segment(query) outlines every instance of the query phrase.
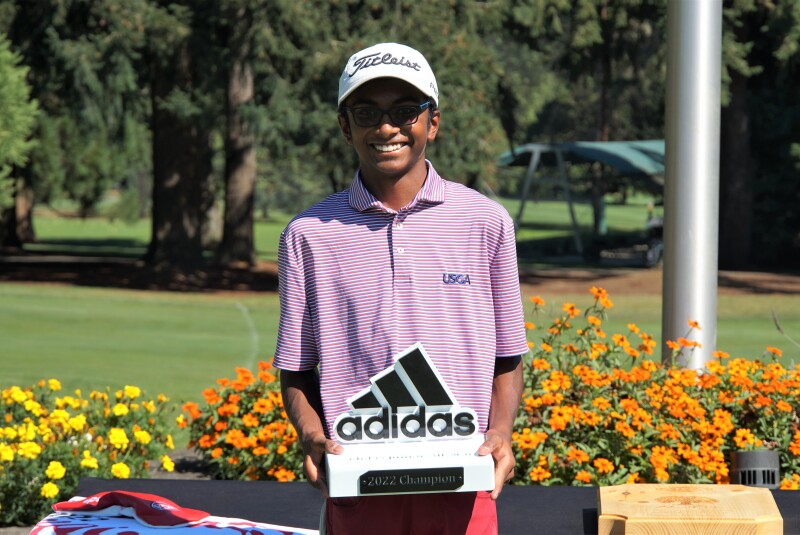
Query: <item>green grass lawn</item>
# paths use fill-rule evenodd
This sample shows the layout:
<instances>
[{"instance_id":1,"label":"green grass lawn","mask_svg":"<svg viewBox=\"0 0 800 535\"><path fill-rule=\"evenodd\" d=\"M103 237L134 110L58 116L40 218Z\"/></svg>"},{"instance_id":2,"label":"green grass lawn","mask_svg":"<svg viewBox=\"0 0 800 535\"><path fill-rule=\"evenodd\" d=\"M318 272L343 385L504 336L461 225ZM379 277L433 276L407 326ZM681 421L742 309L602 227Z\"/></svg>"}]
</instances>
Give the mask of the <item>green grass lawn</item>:
<instances>
[{"instance_id":1,"label":"green grass lawn","mask_svg":"<svg viewBox=\"0 0 800 535\"><path fill-rule=\"evenodd\" d=\"M795 340L800 341L800 309L797 296L785 295L720 295L718 299L717 348L730 353L732 357L754 359L762 357L767 345L782 348L784 354L782 362L786 367L800 362L800 349L777 331L772 318L772 310L776 314L785 333ZM603 328L609 336L614 333L628 334L627 324L631 322L661 342L661 295L622 295L616 296L612 294L613 308L608 311L609 317ZM541 328L546 329L554 318L561 314L561 307L564 302L571 302L583 310L593 302L587 286L586 293L558 295L540 294L546 301L545 311L536 318L531 314L533 307L529 300L530 295L524 296L527 318ZM659 358L657 349L655 359Z\"/></svg>"},{"instance_id":2,"label":"green grass lawn","mask_svg":"<svg viewBox=\"0 0 800 535\"><path fill-rule=\"evenodd\" d=\"M215 385L216 378L235 376L234 367L241 366L253 369L258 361L270 359L274 351L278 318L278 298L276 294L237 296L219 296L19 284L0 284L0 387L31 384L40 379L53 377L61 380L65 389L98 389L108 386L115 390L129 383L143 388L152 396L162 392L174 401L200 400L202 389Z\"/></svg>"}]
</instances>

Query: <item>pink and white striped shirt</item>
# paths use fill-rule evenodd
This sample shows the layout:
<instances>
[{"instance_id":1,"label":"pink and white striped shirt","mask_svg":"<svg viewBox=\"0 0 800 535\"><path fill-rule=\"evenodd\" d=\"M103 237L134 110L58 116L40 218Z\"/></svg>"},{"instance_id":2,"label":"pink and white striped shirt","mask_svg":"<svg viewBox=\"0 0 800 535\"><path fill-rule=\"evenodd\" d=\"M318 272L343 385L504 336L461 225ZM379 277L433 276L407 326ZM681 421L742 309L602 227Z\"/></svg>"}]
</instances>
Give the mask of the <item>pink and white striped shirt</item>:
<instances>
[{"instance_id":1,"label":"pink and white striped shirt","mask_svg":"<svg viewBox=\"0 0 800 535\"><path fill-rule=\"evenodd\" d=\"M295 217L281 235L279 250L279 274L281 314L274 366L298 372L319 367L323 408L329 436L335 437L332 424L337 415L349 410L345 400L369 385L369 378L393 364L393 355L420 341L461 406L476 410L480 431L487 429L495 358L521 355L527 352L518 274L513 222L503 207L467 187L442 179L428 162L428 177L413 201L397 212L386 207L365 189L357 172L350 189L335 194Z\"/></svg>"}]
</instances>

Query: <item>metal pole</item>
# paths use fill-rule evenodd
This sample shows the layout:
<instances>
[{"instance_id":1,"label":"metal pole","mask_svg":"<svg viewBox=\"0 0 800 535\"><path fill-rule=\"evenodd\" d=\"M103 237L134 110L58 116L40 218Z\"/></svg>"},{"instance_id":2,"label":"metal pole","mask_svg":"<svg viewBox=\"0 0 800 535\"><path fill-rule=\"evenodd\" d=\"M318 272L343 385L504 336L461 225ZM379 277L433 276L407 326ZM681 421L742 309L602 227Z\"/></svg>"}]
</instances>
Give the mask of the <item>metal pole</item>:
<instances>
[{"instance_id":1,"label":"metal pole","mask_svg":"<svg viewBox=\"0 0 800 535\"><path fill-rule=\"evenodd\" d=\"M672 351L665 342L687 336L689 320L698 322L702 330L693 332L688 338L702 344L702 348L684 349L675 362L680 365L699 370L711 358L716 346L716 324L718 253L719 154L722 12L722 0L670 0L667 11L666 158L662 327L663 346L662 358L665 363L671 362Z\"/></svg>"}]
</instances>

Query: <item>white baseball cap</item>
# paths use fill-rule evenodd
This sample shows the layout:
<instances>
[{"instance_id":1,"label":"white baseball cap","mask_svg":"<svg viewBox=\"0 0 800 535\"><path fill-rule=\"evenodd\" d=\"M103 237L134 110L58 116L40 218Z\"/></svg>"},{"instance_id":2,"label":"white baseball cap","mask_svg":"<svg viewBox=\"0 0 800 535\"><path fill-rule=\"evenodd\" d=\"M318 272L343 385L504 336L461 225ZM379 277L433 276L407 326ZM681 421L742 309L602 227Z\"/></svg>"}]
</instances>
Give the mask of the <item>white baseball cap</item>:
<instances>
[{"instance_id":1,"label":"white baseball cap","mask_svg":"<svg viewBox=\"0 0 800 535\"><path fill-rule=\"evenodd\" d=\"M403 44L391 43L380 43L362 50L352 55L348 61L342 73L339 83L338 105L342 104L346 97L363 84L374 79L387 77L400 79L419 89L423 94L431 98L437 107L439 102L439 94L436 79L430 66L422 54L418 51Z\"/></svg>"}]
</instances>

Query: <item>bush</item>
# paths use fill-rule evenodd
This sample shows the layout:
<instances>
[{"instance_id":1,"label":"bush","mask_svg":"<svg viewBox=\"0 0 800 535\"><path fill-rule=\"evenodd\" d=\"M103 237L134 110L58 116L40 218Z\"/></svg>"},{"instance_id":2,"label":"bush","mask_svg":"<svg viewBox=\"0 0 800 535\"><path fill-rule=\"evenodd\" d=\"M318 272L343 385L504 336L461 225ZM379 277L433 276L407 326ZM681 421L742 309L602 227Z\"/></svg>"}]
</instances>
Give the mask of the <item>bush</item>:
<instances>
[{"instance_id":1,"label":"bush","mask_svg":"<svg viewBox=\"0 0 800 535\"><path fill-rule=\"evenodd\" d=\"M224 378L217 381L219 388L208 388L203 393L205 403L201 409L197 403L191 402L184 404L183 408L186 414L178 416L178 425L182 428L189 426L190 436L190 447L194 447L209 465L213 476L220 479L240 479L289 481L303 477L302 466L302 452L298 445L296 431L288 421L276 379L270 371L271 365L266 362L260 362L257 376L245 368L236 368L237 376L234 380Z\"/></svg>"},{"instance_id":2,"label":"bush","mask_svg":"<svg viewBox=\"0 0 800 535\"><path fill-rule=\"evenodd\" d=\"M516 485L610 485L629 482L728 483L730 451L769 448L780 452L783 489L800 486L800 434L796 409L800 393L799 370L786 370L777 360L781 350L767 347L766 362L730 358L720 350L702 373L650 361L658 342L631 323L626 334L607 335L601 327L612 302L605 290L592 287L594 302L583 312L570 302L563 305L563 313L545 330L527 322L531 351L525 358L525 392L512 440L518 466ZM209 388L204 393L206 405L186 404L178 424L189 427L193 445L205 456L218 478L302 480L302 455L294 428L288 422L274 375L268 371L271 365L261 362L258 376L238 367L236 380L219 379L219 389ZM680 351L693 351L700 345L689 338L700 326L690 320L685 337L666 343L673 351L673 362ZM534 314L540 315L545 301L534 296Z\"/></svg>"},{"instance_id":3,"label":"bush","mask_svg":"<svg viewBox=\"0 0 800 535\"><path fill-rule=\"evenodd\" d=\"M730 451L769 448L780 452L783 488L797 488L800 465L800 435L796 410L800 381L797 370L788 371L776 360L781 350L769 347L764 355L770 362L729 359L729 354L718 350L702 372L663 365L643 358L652 354L657 343L634 324L628 324L629 333L609 336L601 330L606 311L614 305L604 290L593 287L594 303L583 313L570 302L563 305L564 314L555 320L532 347L532 355L525 371L525 397L513 437L520 475L519 484L610 485L625 483L729 483ZM689 320L686 337L667 342L674 361L680 351L693 351L700 345L689 337L701 326ZM535 313L540 314L544 300L533 297ZM537 332L534 324L527 325L531 332Z\"/></svg>"},{"instance_id":4,"label":"bush","mask_svg":"<svg viewBox=\"0 0 800 535\"><path fill-rule=\"evenodd\" d=\"M156 400L148 399L140 389L134 386L127 386L115 393L94 391L85 399L78 389L71 395L60 397L55 393L62 389L58 379L49 379L29 388L15 386L2 390L3 421L0 425L0 525L33 525L50 512L52 503L71 498L81 476L113 478L147 477L151 461L158 460L164 469L170 471L175 467L165 452L174 448L172 436L168 433L165 415L168 400L160 395Z\"/></svg>"}]
</instances>

